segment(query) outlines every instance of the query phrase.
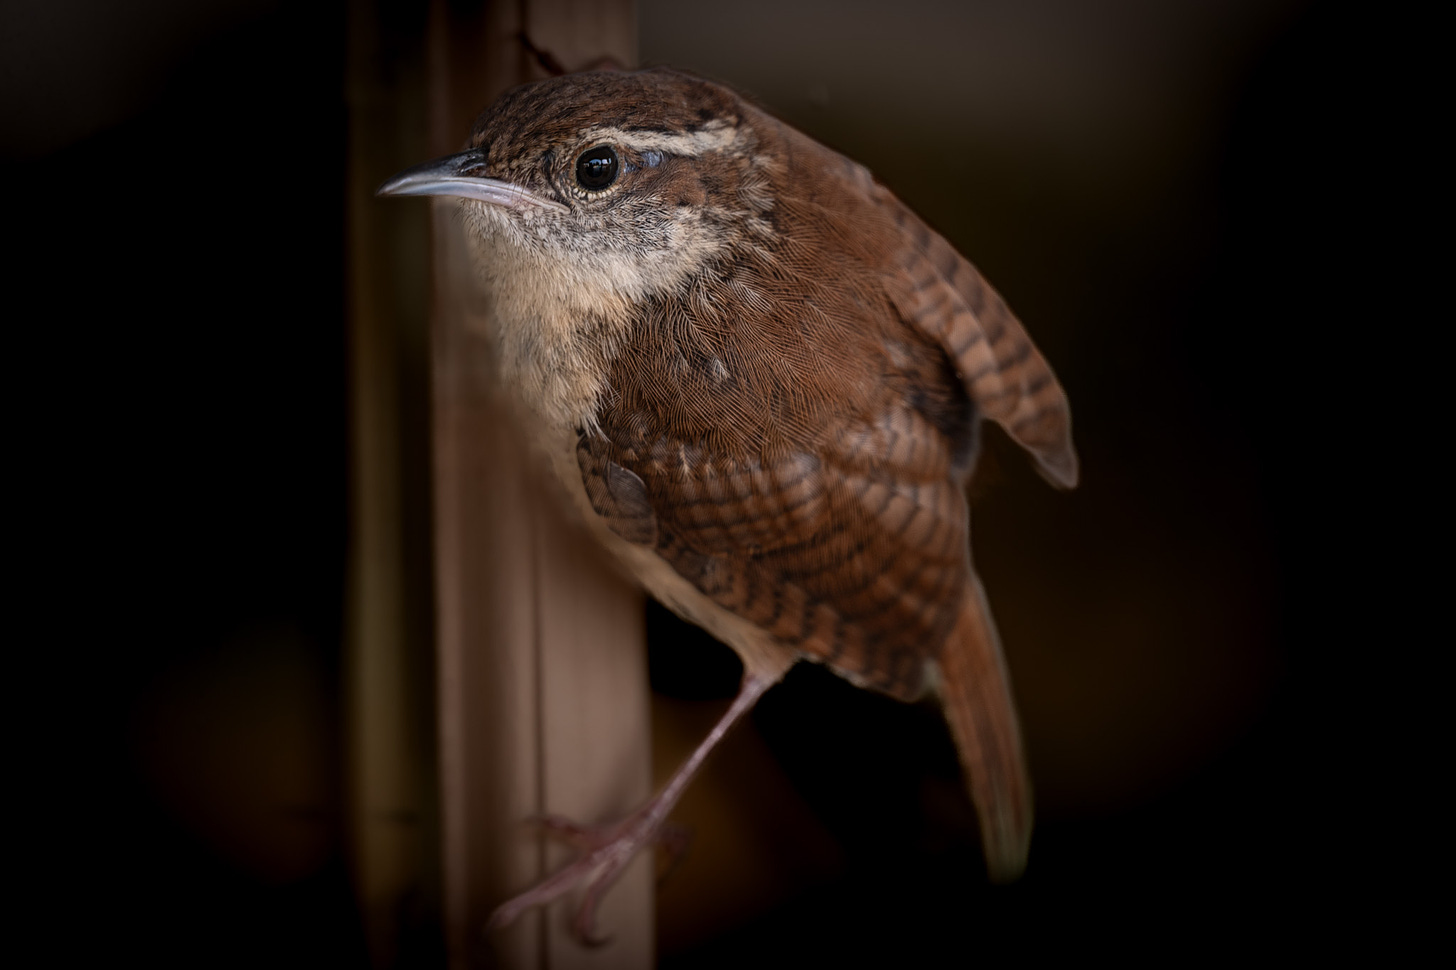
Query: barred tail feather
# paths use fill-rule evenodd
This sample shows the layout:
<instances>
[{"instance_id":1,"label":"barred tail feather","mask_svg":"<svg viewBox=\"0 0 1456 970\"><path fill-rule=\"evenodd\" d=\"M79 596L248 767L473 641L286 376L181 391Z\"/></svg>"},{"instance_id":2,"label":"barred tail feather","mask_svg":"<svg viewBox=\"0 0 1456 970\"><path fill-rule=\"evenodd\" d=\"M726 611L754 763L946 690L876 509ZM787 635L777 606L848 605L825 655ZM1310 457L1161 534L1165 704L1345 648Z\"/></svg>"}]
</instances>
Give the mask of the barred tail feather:
<instances>
[{"instance_id":1,"label":"barred tail feather","mask_svg":"<svg viewBox=\"0 0 1456 970\"><path fill-rule=\"evenodd\" d=\"M973 588L966 600L953 634L940 657L940 698L960 756L968 790L978 814L989 878L998 884L1016 880L1025 868L1032 826L1032 799L1018 722L1000 642L979 579L973 578Z\"/></svg>"}]
</instances>

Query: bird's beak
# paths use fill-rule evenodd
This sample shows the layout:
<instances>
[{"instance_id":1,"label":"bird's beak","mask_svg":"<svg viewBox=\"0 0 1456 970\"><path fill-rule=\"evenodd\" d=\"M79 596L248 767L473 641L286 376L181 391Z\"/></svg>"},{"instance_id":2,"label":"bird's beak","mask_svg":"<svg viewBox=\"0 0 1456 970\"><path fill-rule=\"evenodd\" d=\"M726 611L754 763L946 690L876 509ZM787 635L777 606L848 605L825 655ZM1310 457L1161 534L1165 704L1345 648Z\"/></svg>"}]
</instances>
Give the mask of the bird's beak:
<instances>
[{"instance_id":1,"label":"bird's beak","mask_svg":"<svg viewBox=\"0 0 1456 970\"><path fill-rule=\"evenodd\" d=\"M485 170L485 154L477 148L424 163L402 171L382 184L376 191L376 196L447 196L471 199L520 210L532 208L565 209L562 204L505 181L465 174L472 171Z\"/></svg>"}]
</instances>

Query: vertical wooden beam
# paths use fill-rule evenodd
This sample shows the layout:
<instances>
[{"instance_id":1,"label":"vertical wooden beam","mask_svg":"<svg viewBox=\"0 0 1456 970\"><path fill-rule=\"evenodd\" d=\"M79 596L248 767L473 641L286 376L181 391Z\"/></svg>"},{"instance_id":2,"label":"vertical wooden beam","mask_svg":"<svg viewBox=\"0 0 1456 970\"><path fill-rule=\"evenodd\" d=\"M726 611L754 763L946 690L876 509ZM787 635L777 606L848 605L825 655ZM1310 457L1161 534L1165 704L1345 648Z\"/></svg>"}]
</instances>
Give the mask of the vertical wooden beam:
<instances>
[{"instance_id":1,"label":"vertical wooden beam","mask_svg":"<svg viewBox=\"0 0 1456 970\"><path fill-rule=\"evenodd\" d=\"M612 942L599 949L585 949L566 933L573 900L564 900L487 940L481 930L493 906L538 880L565 860L561 847L544 846L525 820L548 812L594 823L623 815L649 794L650 764L645 656L640 598L599 560L587 539L563 521L533 476L526 443L512 430L492 379L487 323L476 300L453 202L434 206L432 229L435 275L432 338L439 721L446 945L451 967L648 967L652 963L653 909L650 860L640 860L610 894L598 918ZM507 87L537 77L516 35L521 31L570 66L607 56L628 64L636 54L631 2L564 0L466 8L439 0L432 6L428 43L431 156L459 150L475 115Z\"/></svg>"},{"instance_id":2,"label":"vertical wooden beam","mask_svg":"<svg viewBox=\"0 0 1456 970\"><path fill-rule=\"evenodd\" d=\"M346 674L350 856L372 962L378 968L418 962L440 947L430 928L443 918L445 951L451 966L650 966L653 906L647 860L627 874L600 911L600 924L614 942L602 950L584 950L566 934L568 901L486 941L481 930L492 907L563 862L564 849L542 845L524 821L547 811L593 822L624 814L647 795L650 781L640 601L558 517L529 476L526 446L510 429L494 393L485 323L476 305L451 203L434 207L374 199L375 186L395 169L459 149L475 115L505 88L538 76L517 36L521 29L567 64L634 59L635 32L631 2L434 3L426 10L355 0L350 4L346 96L350 119L348 230L350 348L351 492Z\"/></svg>"}]
</instances>

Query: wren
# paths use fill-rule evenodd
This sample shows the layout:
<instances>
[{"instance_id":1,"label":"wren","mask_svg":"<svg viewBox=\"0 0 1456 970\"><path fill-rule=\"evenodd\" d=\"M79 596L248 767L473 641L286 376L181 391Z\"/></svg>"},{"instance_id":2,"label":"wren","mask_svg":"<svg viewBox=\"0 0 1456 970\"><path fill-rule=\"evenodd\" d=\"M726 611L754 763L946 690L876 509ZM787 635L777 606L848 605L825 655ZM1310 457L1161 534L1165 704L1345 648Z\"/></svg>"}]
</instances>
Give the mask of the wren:
<instances>
[{"instance_id":1,"label":"wren","mask_svg":"<svg viewBox=\"0 0 1456 970\"><path fill-rule=\"evenodd\" d=\"M570 866L497 909L493 926L587 882L575 929L590 938L596 901L638 849L650 842L711 747L795 662L818 661L855 684L908 701L932 691L941 701L977 812L990 879L1012 881L1025 867L1032 824L1032 794L1002 649L970 556L966 483L976 462L982 418L999 423L1056 486L1073 488L1079 473L1065 392L1024 329L974 267L861 166L800 133L725 87L672 69L566 75L507 91L473 126L468 150L405 171L381 186L378 194L455 196L495 328L501 378L594 535L652 596L734 648L745 665L741 691L726 716L663 790Z\"/></svg>"}]
</instances>

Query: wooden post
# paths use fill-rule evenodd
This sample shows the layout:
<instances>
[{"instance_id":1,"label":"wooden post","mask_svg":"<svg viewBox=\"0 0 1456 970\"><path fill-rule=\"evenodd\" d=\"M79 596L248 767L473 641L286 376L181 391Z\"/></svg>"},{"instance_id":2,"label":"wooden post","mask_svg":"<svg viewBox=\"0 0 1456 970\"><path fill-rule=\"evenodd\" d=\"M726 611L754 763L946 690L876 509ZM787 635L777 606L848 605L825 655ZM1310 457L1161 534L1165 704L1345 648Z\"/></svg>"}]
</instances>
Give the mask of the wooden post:
<instances>
[{"instance_id":1,"label":"wooden post","mask_svg":"<svg viewBox=\"0 0 1456 970\"><path fill-rule=\"evenodd\" d=\"M549 812L592 823L623 816L650 794L649 710L641 600L543 496L551 492L535 479L526 445L508 423L493 380L487 329L473 286L453 201L436 203L431 226L435 273L431 350L438 648L438 688L446 947L451 967L648 967L652 964L653 898L650 858L639 859L608 896L597 918L612 942L595 950L582 947L567 932L573 899L567 898L486 940L482 928L493 906L545 876L569 857L563 846L545 845L526 820ZM507 87L538 76L517 37L520 31L569 66L608 56L629 64L636 51L631 2L530 1L517 6L498 4L462 14L461 5L436 2L432 7L427 46L431 157L459 150L476 114Z\"/></svg>"},{"instance_id":2,"label":"wooden post","mask_svg":"<svg viewBox=\"0 0 1456 970\"><path fill-rule=\"evenodd\" d=\"M607 897L597 921L612 943L587 950L568 935L569 899L486 940L482 927L493 907L566 861L564 848L544 845L526 820L549 812L592 823L624 815L650 794L648 708L641 600L558 515L530 474L525 445L507 424L492 381L489 348L454 215L455 205L374 199L376 185L399 168L460 149L474 117L507 87L541 76L517 36L522 31L566 65L634 59L636 30L631 0L433 3L425 10L354 0L349 9L347 100L350 113L348 237L351 374L351 537L347 615L347 758L350 859L373 966L427 963L442 949L450 967L646 967L652 964L653 904L650 858L635 864Z\"/></svg>"}]
</instances>

